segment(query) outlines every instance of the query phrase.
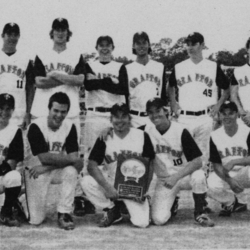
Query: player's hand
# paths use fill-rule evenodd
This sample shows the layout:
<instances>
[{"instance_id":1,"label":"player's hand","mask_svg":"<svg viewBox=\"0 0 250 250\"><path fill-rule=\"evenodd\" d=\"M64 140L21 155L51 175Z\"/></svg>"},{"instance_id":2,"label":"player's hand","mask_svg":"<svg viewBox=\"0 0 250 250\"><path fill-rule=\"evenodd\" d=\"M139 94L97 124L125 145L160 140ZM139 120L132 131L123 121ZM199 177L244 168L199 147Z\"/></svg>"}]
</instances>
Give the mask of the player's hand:
<instances>
[{"instance_id":1,"label":"player's hand","mask_svg":"<svg viewBox=\"0 0 250 250\"><path fill-rule=\"evenodd\" d=\"M164 179L164 183L165 181L164 185L166 188L171 189L175 186L179 179L177 175L173 174L174 175L169 176Z\"/></svg>"},{"instance_id":2,"label":"player's hand","mask_svg":"<svg viewBox=\"0 0 250 250\"><path fill-rule=\"evenodd\" d=\"M93 80L98 78L94 75L90 73L88 73L86 77L87 80Z\"/></svg>"},{"instance_id":3,"label":"player's hand","mask_svg":"<svg viewBox=\"0 0 250 250\"><path fill-rule=\"evenodd\" d=\"M110 128L107 128L101 131L100 136L99 134L99 139L105 141L106 141L108 136L110 135L112 139L113 135L114 131L113 133L113 127L108 127Z\"/></svg>"},{"instance_id":4,"label":"player's hand","mask_svg":"<svg viewBox=\"0 0 250 250\"><path fill-rule=\"evenodd\" d=\"M22 125L21 123L20 127L22 130L26 130L31 121L31 114L27 113L26 113L23 120Z\"/></svg>"},{"instance_id":5,"label":"player's hand","mask_svg":"<svg viewBox=\"0 0 250 250\"><path fill-rule=\"evenodd\" d=\"M112 77L110 77L113 83L118 84L119 82L120 81L116 78Z\"/></svg>"},{"instance_id":6,"label":"player's hand","mask_svg":"<svg viewBox=\"0 0 250 250\"><path fill-rule=\"evenodd\" d=\"M43 174L49 170L48 167L44 166L43 166L39 165L41 166L36 166L29 169L28 168L30 178L34 178L35 179L39 177L39 175Z\"/></svg>"},{"instance_id":7,"label":"player's hand","mask_svg":"<svg viewBox=\"0 0 250 250\"><path fill-rule=\"evenodd\" d=\"M250 112L245 112L245 114L240 116L242 117L242 119L247 126L250 126Z\"/></svg>"},{"instance_id":8,"label":"player's hand","mask_svg":"<svg viewBox=\"0 0 250 250\"><path fill-rule=\"evenodd\" d=\"M236 193L240 193L244 191L244 189L240 183L236 180L234 178L230 178L228 182L229 186L231 187L232 191Z\"/></svg>"},{"instance_id":9,"label":"player's hand","mask_svg":"<svg viewBox=\"0 0 250 250\"><path fill-rule=\"evenodd\" d=\"M172 115L173 118L178 118L180 113L181 108L180 107L178 103L176 101L176 104L171 107Z\"/></svg>"},{"instance_id":10,"label":"player's hand","mask_svg":"<svg viewBox=\"0 0 250 250\"><path fill-rule=\"evenodd\" d=\"M220 107L217 103L216 105L213 105L209 107L210 111L210 113L209 113L211 117L214 117L218 114Z\"/></svg>"},{"instance_id":11,"label":"player's hand","mask_svg":"<svg viewBox=\"0 0 250 250\"><path fill-rule=\"evenodd\" d=\"M119 198L117 190L112 186L110 185L106 187L105 188L105 197L108 199L115 200Z\"/></svg>"},{"instance_id":12,"label":"player's hand","mask_svg":"<svg viewBox=\"0 0 250 250\"><path fill-rule=\"evenodd\" d=\"M83 159L82 159L78 157L77 157L74 162L73 166L75 167L78 172L79 174L83 168Z\"/></svg>"}]
</instances>

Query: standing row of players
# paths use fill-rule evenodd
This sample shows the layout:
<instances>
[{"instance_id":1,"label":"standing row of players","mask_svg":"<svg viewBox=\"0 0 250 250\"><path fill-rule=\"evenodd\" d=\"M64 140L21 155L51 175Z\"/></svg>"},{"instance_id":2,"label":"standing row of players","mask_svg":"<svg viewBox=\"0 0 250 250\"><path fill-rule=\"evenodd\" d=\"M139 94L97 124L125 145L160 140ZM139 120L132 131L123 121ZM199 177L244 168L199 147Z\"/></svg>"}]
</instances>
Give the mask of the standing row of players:
<instances>
[{"instance_id":1,"label":"standing row of players","mask_svg":"<svg viewBox=\"0 0 250 250\"><path fill-rule=\"evenodd\" d=\"M49 54L45 53L37 56L33 65L23 58L20 59L25 67L18 66L20 54L15 50L20 34L19 25L10 23L5 26L2 34L4 42L1 60L1 82L4 92L12 94L16 101L16 107L12 121L23 127L28 124L30 119L41 118L34 123L51 115L51 120L60 125L56 130L61 126L62 119L53 114L58 112L58 108L53 113L51 102L48 113L47 104L54 93L63 92L69 96L70 104L67 111L67 121L73 123L77 134L80 135L79 104L79 87L84 85L86 96L86 104L87 112L85 124L85 164L88 164L88 156L100 131L110 126L110 114L111 108L114 104L123 102L128 104L132 127L137 127L150 124L148 117L150 110L146 110L146 103L156 97L161 97L161 100L166 101L166 89L165 70L163 65L150 59L149 55L151 51L149 37L145 32L135 34L133 40L133 53L137 56L136 61L126 66L111 60L114 43L110 37L100 37L97 41L96 48L99 54L99 58L91 63L85 63L82 57L67 49L66 45L72 34L66 19L56 19L53 23L50 35L54 42L53 50ZM181 150L169 150L173 147L165 146L167 152L160 152L174 157L172 164L182 166L184 161L177 152L184 152L184 144L189 141L190 133L203 153L202 160L203 168L207 165L209 152L208 148L210 135L212 130L212 117L217 114L222 104L229 97L229 82L217 64L202 58L202 51L204 47L204 37L198 33L193 33L188 36L186 40L189 59L175 66L169 80L171 108L178 120L187 128L189 132L176 132L181 139ZM79 160L59 164L61 155L46 155L44 160L40 154L45 154L45 143L40 143L32 153L36 161L28 162L28 166L34 164L41 167L30 169L30 177L38 177L45 171L38 162L43 164L66 166L71 165L80 170ZM193 195L198 207L195 211L195 220L202 225L210 225L214 224L204 212L206 187L196 187L198 196ZM61 208L58 208L60 225L64 228L73 229L73 221L69 214L69 205L72 201L64 197L71 194L65 191L62 196ZM176 176L169 179L166 173L159 177L163 180L163 185L171 190L178 180ZM46 141L52 139L45 124L37 124L39 130L42 134L46 131L46 136L40 136ZM43 220L44 210L40 208L42 215L34 216L35 224L39 224ZM65 149L68 154L75 153L76 148L72 142L67 140L71 149ZM240 103L235 101L241 107L240 111L247 124L247 113ZM65 141L49 149L53 151L60 151ZM191 161L200 156L197 150L194 157L189 156L185 152L186 160ZM177 176L180 178L193 172L195 168L192 163L192 169ZM218 87L224 90L222 95L218 102ZM235 82L238 87L247 86L239 80ZM167 201L169 208L173 205L174 197ZM239 99L237 89L233 87L235 98ZM176 86L179 90L178 104L176 100ZM29 203L37 206L34 196ZM90 158L89 166L92 161L100 163L96 158ZM112 204L107 207L109 212L115 206ZM61 136L55 140L68 139ZM75 134L69 129L70 137ZM32 136L36 138L35 134L39 131L35 131ZM110 221L103 223L110 226ZM36 190L40 193L40 189L30 188ZM170 138L163 143L167 144ZM118 148L119 139L115 148ZM198 182L204 179L199 177ZM53 157L54 161L48 163ZM238 77L243 77L241 72ZM162 106L156 106L159 110ZM197 166L202 165L196 162ZM179 141L175 137L174 141Z\"/></svg>"}]
</instances>

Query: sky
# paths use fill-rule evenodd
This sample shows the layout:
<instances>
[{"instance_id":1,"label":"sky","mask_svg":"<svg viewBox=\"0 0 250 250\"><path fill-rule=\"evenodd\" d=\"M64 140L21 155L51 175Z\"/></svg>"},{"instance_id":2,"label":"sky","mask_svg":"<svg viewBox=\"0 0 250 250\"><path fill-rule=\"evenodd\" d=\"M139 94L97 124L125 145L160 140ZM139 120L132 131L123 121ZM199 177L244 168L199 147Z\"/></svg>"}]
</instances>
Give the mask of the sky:
<instances>
[{"instance_id":1,"label":"sky","mask_svg":"<svg viewBox=\"0 0 250 250\"><path fill-rule=\"evenodd\" d=\"M102 35L108 35L113 38L115 45L114 56L124 56L133 59L132 50L132 39L135 32L142 31L147 32L150 38L150 43L157 42L162 38L171 38L175 42L181 37L186 36L194 31L199 32L204 35L206 46L210 49L204 53L209 54L225 49L235 52L244 46L246 41L250 35L250 0L192 0L0 0L1 9L0 22L0 29L3 29L4 25L9 22L15 22L19 24L21 31L21 37L17 49L29 52L35 54L42 49L48 47L48 51L53 45L49 35L52 23L55 18L62 17L68 19L71 31L73 35L68 45L73 47L81 53L90 53L95 52L95 46L97 38Z\"/></svg>"}]
</instances>

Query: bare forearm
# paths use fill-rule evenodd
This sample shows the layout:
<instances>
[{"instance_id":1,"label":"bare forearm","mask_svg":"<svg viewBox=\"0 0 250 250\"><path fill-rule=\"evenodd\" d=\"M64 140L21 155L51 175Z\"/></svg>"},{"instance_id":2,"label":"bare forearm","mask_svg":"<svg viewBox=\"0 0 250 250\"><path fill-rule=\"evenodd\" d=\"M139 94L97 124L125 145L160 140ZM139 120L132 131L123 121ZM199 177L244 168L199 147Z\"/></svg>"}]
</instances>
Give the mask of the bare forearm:
<instances>
[{"instance_id":1,"label":"bare forearm","mask_svg":"<svg viewBox=\"0 0 250 250\"><path fill-rule=\"evenodd\" d=\"M176 103L175 94L176 96L175 91L175 87L169 87L169 91L170 105L170 106L173 111L174 106L175 108Z\"/></svg>"},{"instance_id":2,"label":"bare forearm","mask_svg":"<svg viewBox=\"0 0 250 250\"><path fill-rule=\"evenodd\" d=\"M35 79L36 87L42 89L47 89L56 87L62 85L60 82L49 77L36 77Z\"/></svg>"},{"instance_id":3,"label":"bare forearm","mask_svg":"<svg viewBox=\"0 0 250 250\"><path fill-rule=\"evenodd\" d=\"M218 102L217 105L219 105L219 108L229 97L230 93L230 89L229 88L227 89L222 91L222 93L221 97Z\"/></svg>"},{"instance_id":4,"label":"bare forearm","mask_svg":"<svg viewBox=\"0 0 250 250\"><path fill-rule=\"evenodd\" d=\"M237 106L240 113L242 113L244 110L240 102L238 95L238 85L233 85L235 86L231 86L231 101L233 101Z\"/></svg>"},{"instance_id":5,"label":"bare forearm","mask_svg":"<svg viewBox=\"0 0 250 250\"><path fill-rule=\"evenodd\" d=\"M229 172L225 170L221 164L216 163L212 163L213 165L214 170L217 175L223 180L228 183L228 180L230 177L228 173Z\"/></svg>"},{"instance_id":6,"label":"bare forearm","mask_svg":"<svg viewBox=\"0 0 250 250\"><path fill-rule=\"evenodd\" d=\"M51 76L52 79L59 82L61 85L66 84L64 85L76 86L81 87L83 84L84 80L84 76L83 74L77 75L67 75L61 74L58 74Z\"/></svg>"}]
</instances>

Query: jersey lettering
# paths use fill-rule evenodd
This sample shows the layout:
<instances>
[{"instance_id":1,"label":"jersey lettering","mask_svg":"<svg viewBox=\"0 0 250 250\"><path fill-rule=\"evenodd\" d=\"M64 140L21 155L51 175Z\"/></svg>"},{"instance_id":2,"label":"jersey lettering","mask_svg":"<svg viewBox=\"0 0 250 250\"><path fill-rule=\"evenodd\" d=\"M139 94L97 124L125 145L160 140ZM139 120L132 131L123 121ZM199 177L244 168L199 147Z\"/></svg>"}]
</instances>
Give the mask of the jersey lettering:
<instances>
[{"instance_id":1,"label":"jersey lettering","mask_svg":"<svg viewBox=\"0 0 250 250\"><path fill-rule=\"evenodd\" d=\"M143 75L141 74L138 78L136 77L132 79L129 83L130 87L134 88L138 85L144 82L144 81L148 81L153 82L159 87L160 85L160 81L161 81L158 77L153 75L154 74L149 74Z\"/></svg>"},{"instance_id":2,"label":"jersey lettering","mask_svg":"<svg viewBox=\"0 0 250 250\"><path fill-rule=\"evenodd\" d=\"M200 74L196 73L195 76L195 81L198 82L204 83L209 87L211 87L213 84L213 80L209 78L209 77L202 74ZM181 87L183 85L188 83L193 82L193 80L190 75L186 75L188 76L183 76L178 79L176 79L177 81L177 85Z\"/></svg>"},{"instance_id":3,"label":"jersey lettering","mask_svg":"<svg viewBox=\"0 0 250 250\"><path fill-rule=\"evenodd\" d=\"M17 75L19 78L24 79L25 75L25 71L20 68L16 67L18 66L12 65L0 65L0 74L7 73L11 73Z\"/></svg>"},{"instance_id":4,"label":"jersey lettering","mask_svg":"<svg viewBox=\"0 0 250 250\"><path fill-rule=\"evenodd\" d=\"M51 151L56 152L61 152L62 150L62 143L60 142L53 142L52 145Z\"/></svg>"},{"instance_id":5,"label":"jersey lettering","mask_svg":"<svg viewBox=\"0 0 250 250\"><path fill-rule=\"evenodd\" d=\"M250 83L247 76L245 76L244 79L238 79L238 82L240 86L244 86L248 84L250 84Z\"/></svg>"},{"instance_id":6,"label":"jersey lettering","mask_svg":"<svg viewBox=\"0 0 250 250\"><path fill-rule=\"evenodd\" d=\"M156 154L162 153L166 153L170 154L174 157L180 158L181 157L183 152L181 151L179 151L175 150L168 146L162 145L157 144L156 147Z\"/></svg>"},{"instance_id":7,"label":"jersey lettering","mask_svg":"<svg viewBox=\"0 0 250 250\"><path fill-rule=\"evenodd\" d=\"M241 156L245 157L248 156L248 150L241 147L233 147L229 148L225 148L224 152L218 150L220 157L223 158L230 156Z\"/></svg>"},{"instance_id":8,"label":"jersey lettering","mask_svg":"<svg viewBox=\"0 0 250 250\"><path fill-rule=\"evenodd\" d=\"M113 155L105 155L105 160L107 163L107 164L117 161L117 159L119 155L130 156L141 156L141 153L133 152L129 150L121 150L119 154L116 153L118 152L113 152Z\"/></svg>"},{"instance_id":9,"label":"jersey lettering","mask_svg":"<svg viewBox=\"0 0 250 250\"><path fill-rule=\"evenodd\" d=\"M47 65L44 65L45 68L47 73L55 70L67 72L65 73L69 74L73 74L74 70L75 69L71 66L63 63L59 63L55 64L51 63Z\"/></svg>"}]
</instances>

